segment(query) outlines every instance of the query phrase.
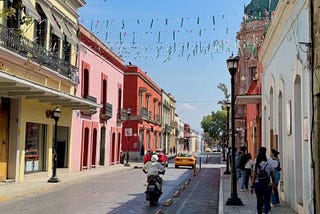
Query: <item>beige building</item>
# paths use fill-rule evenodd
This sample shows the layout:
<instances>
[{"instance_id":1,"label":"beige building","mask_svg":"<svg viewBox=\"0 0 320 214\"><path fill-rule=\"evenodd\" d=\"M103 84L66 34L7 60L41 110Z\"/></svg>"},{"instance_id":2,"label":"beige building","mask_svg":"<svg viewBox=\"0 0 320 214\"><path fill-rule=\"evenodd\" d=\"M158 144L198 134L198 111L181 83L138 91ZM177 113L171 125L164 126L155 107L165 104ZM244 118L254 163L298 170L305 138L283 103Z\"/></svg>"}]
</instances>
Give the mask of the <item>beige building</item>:
<instances>
[{"instance_id":1,"label":"beige building","mask_svg":"<svg viewBox=\"0 0 320 214\"><path fill-rule=\"evenodd\" d=\"M1 23L0 32L0 128L1 132L0 163L0 180L8 180L21 181L26 178L32 179L34 175L39 173L50 176L53 162L53 152L58 156L57 167L69 170L70 160L70 153L72 149L70 129L72 118L72 111L76 109L94 109L102 107L94 102L76 97L75 93L78 83L78 70L76 66L76 58L78 49L78 40L76 34L78 27L78 15L77 10L85 4L84 0L65 1L53 0L5 0L0 2L0 8L7 12L0 19ZM53 117L53 109L61 112L60 118L56 123Z\"/></svg>"}]
</instances>

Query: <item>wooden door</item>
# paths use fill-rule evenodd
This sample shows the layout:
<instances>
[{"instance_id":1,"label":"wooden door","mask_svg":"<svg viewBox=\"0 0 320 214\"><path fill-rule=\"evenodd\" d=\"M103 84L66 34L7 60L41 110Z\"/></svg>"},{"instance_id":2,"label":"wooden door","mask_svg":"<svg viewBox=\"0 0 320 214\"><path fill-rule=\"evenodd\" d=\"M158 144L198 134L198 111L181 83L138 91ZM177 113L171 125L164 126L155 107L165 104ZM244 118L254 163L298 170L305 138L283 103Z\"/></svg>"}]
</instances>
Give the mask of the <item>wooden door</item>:
<instances>
[{"instance_id":1,"label":"wooden door","mask_svg":"<svg viewBox=\"0 0 320 214\"><path fill-rule=\"evenodd\" d=\"M8 116L7 112L3 111L0 110L0 180L2 180L2 181L7 179L7 174L8 156Z\"/></svg>"}]
</instances>

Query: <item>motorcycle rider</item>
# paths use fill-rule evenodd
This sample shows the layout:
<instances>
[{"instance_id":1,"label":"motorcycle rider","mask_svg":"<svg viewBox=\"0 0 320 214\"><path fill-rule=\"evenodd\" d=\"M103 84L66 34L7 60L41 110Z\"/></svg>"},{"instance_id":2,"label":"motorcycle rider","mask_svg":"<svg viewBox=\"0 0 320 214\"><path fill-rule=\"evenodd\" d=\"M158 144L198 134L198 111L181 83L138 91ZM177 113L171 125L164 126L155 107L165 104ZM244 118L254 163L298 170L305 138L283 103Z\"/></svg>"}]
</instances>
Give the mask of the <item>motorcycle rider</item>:
<instances>
[{"instance_id":1,"label":"motorcycle rider","mask_svg":"<svg viewBox=\"0 0 320 214\"><path fill-rule=\"evenodd\" d=\"M164 174L165 170L164 166L160 163L158 162L158 158L157 154L153 154L151 158L151 161L149 161L144 165L142 170L143 170L144 173L147 173L147 180L148 182L150 176L156 176L157 180L157 181L160 185L159 189L162 191L162 178L158 175L161 174L159 173Z\"/></svg>"}]
</instances>

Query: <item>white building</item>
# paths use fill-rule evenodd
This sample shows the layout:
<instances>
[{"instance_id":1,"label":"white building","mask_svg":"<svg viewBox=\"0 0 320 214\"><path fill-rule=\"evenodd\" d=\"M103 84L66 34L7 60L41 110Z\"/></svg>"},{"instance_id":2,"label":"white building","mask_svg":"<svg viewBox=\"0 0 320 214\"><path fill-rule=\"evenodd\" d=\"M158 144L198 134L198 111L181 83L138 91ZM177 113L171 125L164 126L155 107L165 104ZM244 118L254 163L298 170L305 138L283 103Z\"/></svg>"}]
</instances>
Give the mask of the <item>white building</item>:
<instances>
[{"instance_id":1,"label":"white building","mask_svg":"<svg viewBox=\"0 0 320 214\"><path fill-rule=\"evenodd\" d=\"M308 53L310 46L309 0L298 0L294 1L279 1L260 53L260 60L263 71L262 82L262 145L269 149L276 148L280 151L282 169L281 174L281 181L279 189L281 198L288 203L293 209L299 213L313 213L313 177L311 165L310 131L312 115L311 94L311 74L309 70L309 64Z\"/></svg>"}]
</instances>

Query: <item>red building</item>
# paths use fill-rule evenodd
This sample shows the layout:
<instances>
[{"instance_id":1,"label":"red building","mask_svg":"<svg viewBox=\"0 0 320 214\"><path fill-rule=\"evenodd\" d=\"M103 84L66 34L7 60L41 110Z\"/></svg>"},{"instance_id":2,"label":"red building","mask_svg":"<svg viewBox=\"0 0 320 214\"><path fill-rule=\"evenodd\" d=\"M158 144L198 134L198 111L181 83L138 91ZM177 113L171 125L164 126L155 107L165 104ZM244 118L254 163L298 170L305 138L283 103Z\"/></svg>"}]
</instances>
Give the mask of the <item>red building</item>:
<instances>
[{"instance_id":1,"label":"red building","mask_svg":"<svg viewBox=\"0 0 320 214\"><path fill-rule=\"evenodd\" d=\"M160 149L162 129L161 128L161 112L162 107L161 98L161 88L147 76L147 74L137 67L133 65L129 65L125 71L124 76L124 98L123 106L127 111L127 120L123 123L122 152L129 152L129 159L141 160L143 155L146 150Z\"/></svg>"}]
</instances>

